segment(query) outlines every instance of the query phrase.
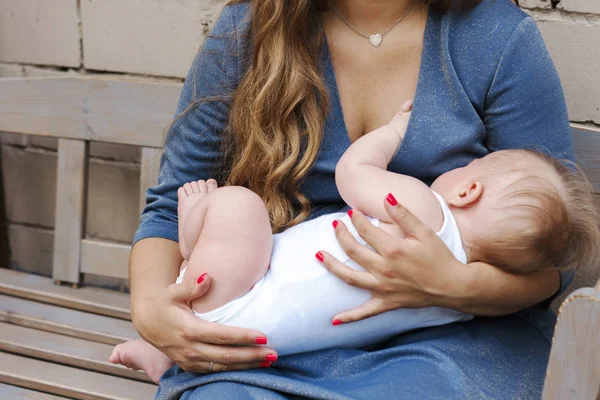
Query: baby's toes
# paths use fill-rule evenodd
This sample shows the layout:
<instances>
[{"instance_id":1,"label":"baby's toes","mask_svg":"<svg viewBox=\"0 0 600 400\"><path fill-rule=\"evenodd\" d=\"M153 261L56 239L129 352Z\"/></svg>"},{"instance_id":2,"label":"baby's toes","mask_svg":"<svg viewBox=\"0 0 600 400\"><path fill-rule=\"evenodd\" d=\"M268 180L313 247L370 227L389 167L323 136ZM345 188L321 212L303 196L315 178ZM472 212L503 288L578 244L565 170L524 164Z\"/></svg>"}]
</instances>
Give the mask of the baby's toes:
<instances>
[{"instance_id":1,"label":"baby's toes","mask_svg":"<svg viewBox=\"0 0 600 400\"><path fill-rule=\"evenodd\" d=\"M207 185L206 181L202 180L198 180L197 183L199 187L199 192L201 193L205 193L209 190L207 190Z\"/></svg>"},{"instance_id":2,"label":"baby's toes","mask_svg":"<svg viewBox=\"0 0 600 400\"><path fill-rule=\"evenodd\" d=\"M207 187L207 191L210 192L218 188L218 185L216 180L214 179L208 179L206 183Z\"/></svg>"},{"instance_id":3,"label":"baby's toes","mask_svg":"<svg viewBox=\"0 0 600 400\"><path fill-rule=\"evenodd\" d=\"M118 345L114 347L111 354L108 361L114 364L120 364L119 347Z\"/></svg>"},{"instance_id":4,"label":"baby's toes","mask_svg":"<svg viewBox=\"0 0 600 400\"><path fill-rule=\"evenodd\" d=\"M195 181L191 181L190 184L194 193L199 193L200 191L200 189L198 183Z\"/></svg>"}]
</instances>

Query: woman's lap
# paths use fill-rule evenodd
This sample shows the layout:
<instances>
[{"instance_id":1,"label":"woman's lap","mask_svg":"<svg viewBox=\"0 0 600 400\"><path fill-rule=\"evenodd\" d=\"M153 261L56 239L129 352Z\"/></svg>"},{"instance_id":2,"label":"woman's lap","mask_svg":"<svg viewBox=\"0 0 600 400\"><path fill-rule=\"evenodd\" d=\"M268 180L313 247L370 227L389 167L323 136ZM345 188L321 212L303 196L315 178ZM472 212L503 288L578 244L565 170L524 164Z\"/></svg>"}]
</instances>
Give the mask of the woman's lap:
<instances>
[{"instance_id":1,"label":"woman's lap","mask_svg":"<svg viewBox=\"0 0 600 400\"><path fill-rule=\"evenodd\" d=\"M296 398L365 399L540 399L550 347L547 335L543 335L529 322L513 315L495 319L481 319L432 328L400 336L371 351L338 349L284 357L278 361L275 368L204 375L196 375L184 372L175 366L163 376L156 399L220 399L273 399Z\"/></svg>"}]
</instances>

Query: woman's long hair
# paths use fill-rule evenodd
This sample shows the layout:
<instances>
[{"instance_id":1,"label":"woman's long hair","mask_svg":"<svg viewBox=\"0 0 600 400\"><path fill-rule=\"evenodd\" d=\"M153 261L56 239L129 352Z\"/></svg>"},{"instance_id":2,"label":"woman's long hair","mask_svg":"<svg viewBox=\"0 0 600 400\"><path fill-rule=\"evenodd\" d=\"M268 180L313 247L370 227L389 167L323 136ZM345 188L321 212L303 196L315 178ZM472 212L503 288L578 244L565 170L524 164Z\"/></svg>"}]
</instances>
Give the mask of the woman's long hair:
<instances>
[{"instance_id":1,"label":"woman's long hair","mask_svg":"<svg viewBox=\"0 0 600 400\"><path fill-rule=\"evenodd\" d=\"M323 134L324 124L329 104L329 99L321 68L321 52L324 41L324 33L319 12L328 8L327 0L251 0L251 20L244 53L247 69L233 95L223 149L223 179L227 185L237 185L246 187L258 194L265 202L270 218L273 232L278 232L301 222L309 216L310 202L300 190L301 181L307 176L317 157ZM445 11L458 0L421 0L440 11ZM462 0L460 6L476 4L479 0ZM248 0L231 0L229 4L241 3Z\"/></svg>"}]
</instances>

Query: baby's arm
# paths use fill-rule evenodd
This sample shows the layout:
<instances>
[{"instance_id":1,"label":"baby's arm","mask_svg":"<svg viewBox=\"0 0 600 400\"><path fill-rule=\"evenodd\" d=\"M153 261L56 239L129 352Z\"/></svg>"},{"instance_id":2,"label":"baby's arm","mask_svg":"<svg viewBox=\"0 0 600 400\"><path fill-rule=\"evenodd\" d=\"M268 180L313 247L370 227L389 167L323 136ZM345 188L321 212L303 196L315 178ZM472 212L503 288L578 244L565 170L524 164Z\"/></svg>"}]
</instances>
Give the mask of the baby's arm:
<instances>
[{"instance_id":1,"label":"baby's arm","mask_svg":"<svg viewBox=\"0 0 600 400\"><path fill-rule=\"evenodd\" d=\"M388 193L393 193L398 202L408 209L426 224L436 231L440 229L443 222L443 215L438 201L432 191L422 182L412 177L387 171L387 166L393 157L404 136L410 115L412 103L407 102L390 123L363 136L353 143L341 158L336 167L336 181L337 187L344 201L352 207L368 215L386 222L393 222L385 209L383 202Z\"/></svg>"}]
</instances>

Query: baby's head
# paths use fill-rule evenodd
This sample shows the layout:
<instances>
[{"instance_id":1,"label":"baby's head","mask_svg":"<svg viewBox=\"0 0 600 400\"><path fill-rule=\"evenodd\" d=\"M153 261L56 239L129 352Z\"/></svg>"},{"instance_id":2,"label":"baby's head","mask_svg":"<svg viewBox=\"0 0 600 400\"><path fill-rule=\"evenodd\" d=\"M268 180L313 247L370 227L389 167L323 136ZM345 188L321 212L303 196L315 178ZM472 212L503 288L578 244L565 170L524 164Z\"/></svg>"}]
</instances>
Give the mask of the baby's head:
<instances>
[{"instance_id":1,"label":"baby's head","mask_svg":"<svg viewBox=\"0 0 600 400\"><path fill-rule=\"evenodd\" d=\"M557 160L531 150L507 150L495 152L464 167L450 171L434 182L432 189L441 194L451 207L459 225L464 244L469 253L470 261L482 261L512 272L525 273L552 266L563 269L590 265L598 259L600 242L600 217L594 203L591 185L582 172L574 165L567 166Z\"/></svg>"}]
</instances>

